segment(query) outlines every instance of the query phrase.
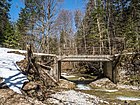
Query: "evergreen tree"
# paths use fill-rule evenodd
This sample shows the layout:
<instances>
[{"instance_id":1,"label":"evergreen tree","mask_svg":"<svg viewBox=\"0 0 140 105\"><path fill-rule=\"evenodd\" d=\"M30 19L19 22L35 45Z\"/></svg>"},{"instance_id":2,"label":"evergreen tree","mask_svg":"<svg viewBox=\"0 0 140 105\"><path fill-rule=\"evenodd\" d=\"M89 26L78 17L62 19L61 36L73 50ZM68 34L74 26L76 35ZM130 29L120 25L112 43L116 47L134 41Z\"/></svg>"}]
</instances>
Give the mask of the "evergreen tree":
<instances>
[{"instance_id":1,"label":"evergreen tree","mask_svg":"<svg viewBox=\"0 0 140 105\"><path fill-rule=\"evenodd\" d=\"M88 4L87 5L85 16L82 21L80 25L80 27L78 27L76 35L77 42L77 46L80 53L83 53L82 50L84 48L87 54L91 54L93 48L94 46L94 50L99 52L105 55L107 50L107 54L116 53L120 52L125 49L132 48L136 45L138 49L140 44L139 38L140 36L139 30L140 22L140 11L139 0L89 0ZM96 47L100 47L100 49L96 49Z\"/></svg>"},{"instance_id":2,"label":"evergreen tree","mask_svg":"<svg viewBox=\"0 0 140 105\"><path fill-rule=\"evenodd\" d=\"M58 51L58 47L59 49L58 45L59 45L58 39L56 35L54 35L54 36L49 38L50 48L50 53L53 54L59 54Z\"/></svg>"},{"instance_id":3,"label":"evergreen tree","mask_svg":"<svg viewBox=\"0 0 140 105\"><path fill-rule=\"evenodd\" d=\"M140 51L140 1L138 0L132 0L128 5L127 13L128 17L127 22L125 27L126 31L125 29L125 35L126 45L125 47L129 49L129 48L133 48L133 49L138 51L139 49Z\"/></svg>"},{"instance_id":4,"label":"evergreen tree","mask_svg":"<svg viewBox=\"0 0 140 105\"><path fill-rule=\"evenodd\" d=\"M8 20L10 19L9 14L10 4L10 0L6 1L8 0L1 0L0 3L0 43L2 46L15 48L19 48L19 35L18 35L14 24L13 24Z\"/></svg>"},{"instance_id":5,"label":"evergreen tree","mask_svg":"<svg viewBox=\"0 0 140 105\"><path fill-rule=\"evenodd\" d=\"M14 29L13 28L10 23L7 23L5 27L4 34L3 32L4 38L3 45L6 47L14 47L15 43Z\"/></svg>"},{"instance_id":6,"label":"evergreen tree","mask_svg":"<svg viewBox=\"0 0 140 105\"><path fill-rule=\"evenodd\" d=\"M29 19L29 14L27 13L25 9L22 9L19 15L19 18L17 22L17 28L19 32L19 33L22 38L20 42L20 44L22 48L22 49L26 49L26 45L29 40L29 36L27 34L28 27L27 26L31 23L27 23L29 22L28 19L29 21L28 17Z\"/></svg>"},{"instance_id":7,"label":"evergreen tree","mask_svg":"<svg viewBox=\"0 0 140 105\"><path fill-rule=\"evenodd\" d=\"M5 38L4 36L4 32L6 29L8 23L9 25L9 14L8 13L10 8L10 4L11 3L7 2L7 0L1 0L0 3L0 43L2 46L5 39L3 38Z\"/></svg>"},{"instance_id":8,"label":"evergreen tree","mask_svg":"<svg viewBox=\"0 0 140 105\"><path fill-rule=\"evenodd\" d=\"M87 3L86 13L82 23L80 27L77 32L80 33L76 35L81 35L77 37L79 41L77 42L82 43L84 44L81 44L81 48L82 48L84 47L85 51L88 51L84 53L90 54L93 54L93 49L94 47L97 53L98 51L98 54L102 52L105 52L103 48L108 47L110 46L107 46L109 42L108 43L107 37L108 37L107 33L107 29L105 19L106 15L105 14L104 3L102 0L89 0L88 5ZM95 48L98 47L98 49ZM79 45L78 43L77 45ZM79 46L78 47L79 49Z\"/></svg>"}]
</instances>

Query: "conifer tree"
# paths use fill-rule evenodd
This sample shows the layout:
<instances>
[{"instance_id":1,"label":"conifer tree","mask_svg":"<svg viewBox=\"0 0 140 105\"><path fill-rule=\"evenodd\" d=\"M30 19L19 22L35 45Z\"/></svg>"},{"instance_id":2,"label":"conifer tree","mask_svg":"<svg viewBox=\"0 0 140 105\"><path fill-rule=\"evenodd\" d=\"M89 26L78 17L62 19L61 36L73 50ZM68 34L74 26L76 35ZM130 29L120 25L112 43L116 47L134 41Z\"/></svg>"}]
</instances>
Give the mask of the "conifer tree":
<instances>
[{"instance_id":1,"label":"conifer tree","mask_svg":"<svg viewBox=\"0 0 140 105\"><path fill-rule=\"evenodd\" d=\"M0 3L0 44L3 45L3 43L5 39L4 40L5 36L4 38L4 32L6 29L7 24L9 24L9 16L8 11L9 13L10 3L6 1L8 0L1 0Z\"/></svg>"},{"instance_id":2,"label":"conifer tree","mask_svg":"<svg viewBox=\"0 0 140 105\"><path fill-rule=\"evenodd\" d=\"M5 47L19 48L19 34L17 34L17 31L15 27L15 26L16 25L11 22L10 21L9 11L11 4L10 5L10 0L6 1L8 0L1 0L0 3L0 44Z\"/></svg>"},{"instance_id":3,"label":"conifer tree","mask_svg":"<svg viewBox=\"0 0 140 105\"><path fill-rule=\"evenodd\" d=\"M140 1L138 0L132 0L129 4L127 8L127 12L128 16L125 28L126 30L125 29L125 34L126 46L125 47L129 49L129 48L133 48L135 52L136 51L140 51Z\"/></svg>"}]
</instances>

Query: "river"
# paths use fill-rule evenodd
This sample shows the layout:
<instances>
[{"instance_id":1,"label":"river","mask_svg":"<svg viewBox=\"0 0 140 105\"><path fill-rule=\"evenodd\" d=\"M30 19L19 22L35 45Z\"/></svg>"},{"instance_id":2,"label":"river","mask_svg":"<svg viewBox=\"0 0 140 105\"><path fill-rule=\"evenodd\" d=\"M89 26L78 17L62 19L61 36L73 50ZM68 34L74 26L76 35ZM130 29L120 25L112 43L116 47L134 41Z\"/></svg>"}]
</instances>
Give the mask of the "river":
<instances>
[{"instance_id":1,"label":"river","mask_svg":"<svg viewBox=\"0 0 140 105\"><path fill-rule=\"evenodd\" d=\"M69 80L76 83L76 87L75 90L88 94L96 96L100 98L109 102L110 103L116 103L116 105L120 104L121 105L127 104L129 103L131 105L140 105L140 91L138 90L119 89L115 88L117 89L113 89L97 88L91 88L89 85L90 82L93 81L93 80L86 78L85 79L74 75L70 75L68 76L62 75ZM79 80L79 79L83 79L84 80Z\"/></svg>"}]
</instances>

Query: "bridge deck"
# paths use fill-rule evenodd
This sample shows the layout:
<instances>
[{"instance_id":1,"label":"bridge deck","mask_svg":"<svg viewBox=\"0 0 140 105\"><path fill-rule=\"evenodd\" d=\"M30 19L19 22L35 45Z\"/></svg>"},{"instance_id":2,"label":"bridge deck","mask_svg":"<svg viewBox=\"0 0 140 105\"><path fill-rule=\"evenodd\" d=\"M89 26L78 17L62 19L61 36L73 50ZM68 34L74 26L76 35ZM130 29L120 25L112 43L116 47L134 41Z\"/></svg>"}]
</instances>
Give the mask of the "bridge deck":
<instances>
[{"instance_id":1,"label":"bridge deck","mask_svg":"<svg viewBox=\"0 0 140 105\"><path fill-rule=\"evenodd\" d=\"M58 56L58 61L67 62L75 62L86 61L84 62L89 61L100 61L104 62L108 61L112 61L112 56L110 55L70 55L66 56Z\"/></svg>"}]
</instances>

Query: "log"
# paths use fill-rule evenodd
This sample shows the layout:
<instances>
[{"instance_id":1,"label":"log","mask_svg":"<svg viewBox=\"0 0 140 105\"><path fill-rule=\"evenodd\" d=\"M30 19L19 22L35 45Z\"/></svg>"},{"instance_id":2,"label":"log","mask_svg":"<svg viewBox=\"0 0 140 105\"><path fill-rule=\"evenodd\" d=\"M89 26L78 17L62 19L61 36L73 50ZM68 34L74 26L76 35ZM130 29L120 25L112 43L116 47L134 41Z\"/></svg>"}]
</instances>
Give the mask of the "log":
<instances>
[{"instance_id":1,"label":"log","mask_svg":"<svg viewBox=\"0 0 140 105\"><path fill-rule=\"evenodd\" d=\"M50 77L49 73L46 72L48 71L43 70L43 71L53 82L57 85L58 85L57 81L51 76Z\"/></svg>"},{"instance_id":2,"label":"log","mask_svg":"<svg viewBox=\"0 0 140 105\"><path fill-rule=\"evenodd\" d=\"M44 63L44 65L48 65L52 62L54 62L54 59L49 60L48 62Z\"/></svg>"},{"instance_id":3,"label":"log","mask_svg":"<svg viewBox=\"0 0 140 105\"><path fill-rule=\"evenodd\" d=\"M38 62L37 64L41 67L50 71L52 68L50 66L46 66Z\"/></svg>"},{"instance_id":4,"label":"log","mask_svg":"<svg viewBox=\"0 0 140 105\"><path fill-rule=\"evenodd\" d=\"M56 57L56 55L55 54L51 54L39 53L33 53L33 55L38 56L43 56L52 57Z\"/></svg>"}]
</instances>

